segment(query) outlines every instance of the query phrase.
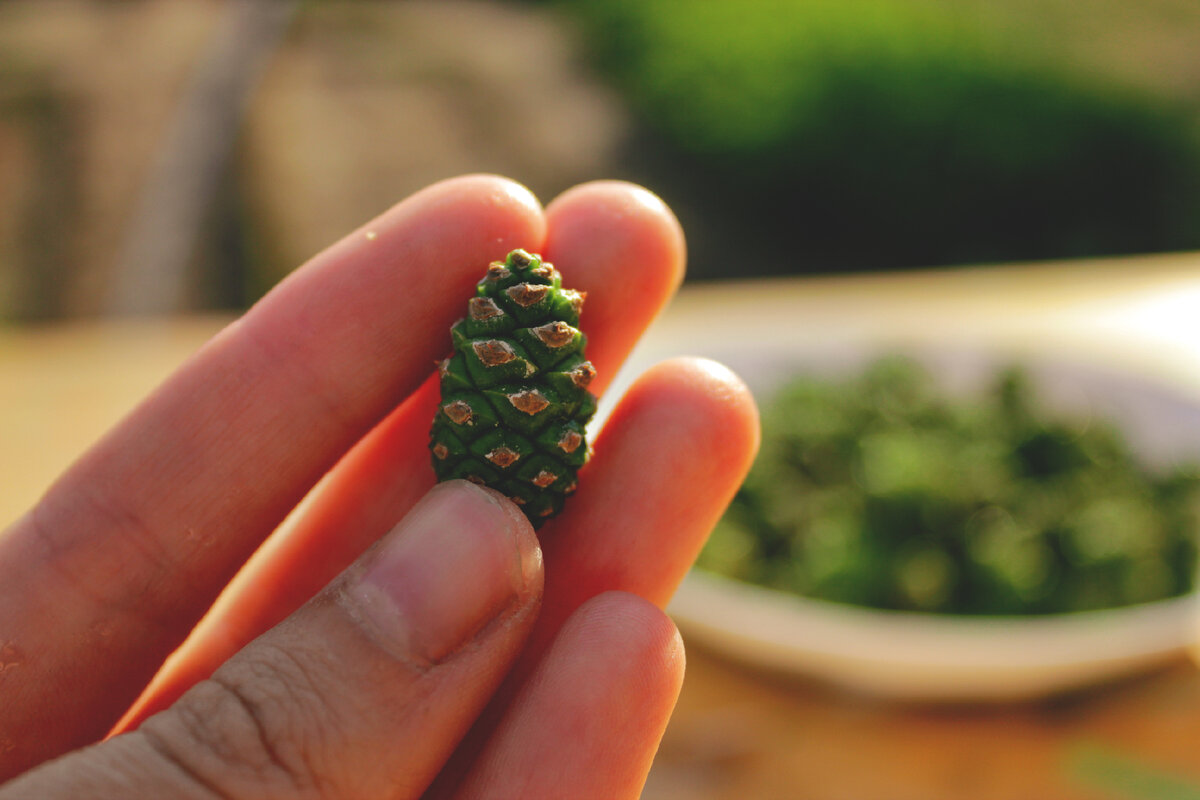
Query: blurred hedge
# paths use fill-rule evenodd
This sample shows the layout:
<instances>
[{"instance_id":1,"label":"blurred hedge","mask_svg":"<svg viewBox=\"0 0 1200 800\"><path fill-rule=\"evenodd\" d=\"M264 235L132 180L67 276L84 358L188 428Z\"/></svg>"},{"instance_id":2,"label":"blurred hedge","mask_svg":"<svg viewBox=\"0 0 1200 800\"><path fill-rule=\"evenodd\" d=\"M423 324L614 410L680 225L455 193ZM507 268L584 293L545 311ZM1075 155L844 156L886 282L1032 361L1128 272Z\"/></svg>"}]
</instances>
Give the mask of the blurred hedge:
<instances>
[{"instance_id":1,"label":"blurred hedge","mask_svg":"<svg viewBox=\"0 0 1200 800\"><path fill-rule=\"evenodd\" d=\"M1055 46L1031 18L1025 30L990 28L968 4L906 0L707 0L606 0L561 6L580 23L599 69L623 91L643 122L643 132L628 152L630 177L650 181L679 209L693 242L693 276L718 276L912 266L1200 248L1200 156L1195 109L1186 103L1075 70L1056 58Z\"/></svg>"}]
</instances>

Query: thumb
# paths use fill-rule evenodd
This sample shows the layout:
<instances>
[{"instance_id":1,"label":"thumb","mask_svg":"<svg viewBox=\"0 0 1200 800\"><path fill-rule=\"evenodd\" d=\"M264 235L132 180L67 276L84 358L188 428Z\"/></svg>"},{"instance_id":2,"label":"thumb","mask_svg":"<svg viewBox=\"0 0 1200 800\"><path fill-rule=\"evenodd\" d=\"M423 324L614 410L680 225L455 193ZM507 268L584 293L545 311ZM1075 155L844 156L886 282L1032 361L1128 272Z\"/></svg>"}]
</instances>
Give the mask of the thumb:
<instances>
[{"instance_id":1,"label":"thumb","mask_svg":"<svg viewBox=\"0 0 1200 800\"><path fill-rule=\"evenodd\" d=\"M164 712L147 719L139 729L49 763L0 788L0 798L125 798L132 797L225 798L418 798L498 685L529 631L542 592L541 554L529 524L517 508L498 495L459 480L434 488L381 543L294 615L252 643Z\"/></svg>"}]
</instances>

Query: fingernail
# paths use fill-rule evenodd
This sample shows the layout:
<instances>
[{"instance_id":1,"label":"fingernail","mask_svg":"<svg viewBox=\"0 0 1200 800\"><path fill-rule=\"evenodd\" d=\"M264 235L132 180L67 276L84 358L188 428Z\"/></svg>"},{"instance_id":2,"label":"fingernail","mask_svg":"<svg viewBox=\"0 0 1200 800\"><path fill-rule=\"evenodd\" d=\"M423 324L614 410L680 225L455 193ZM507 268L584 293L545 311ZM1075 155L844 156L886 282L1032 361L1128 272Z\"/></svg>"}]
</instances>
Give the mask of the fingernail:
<instances>
[{"instance_id":1,"label":"fingernail","mask_svg":"<svg viewBox=\"0 0 1200 800\"><path fill-rule=\"evenodd\" d=\"M353 612L377 639L406 659L435 664L472 640L481 630L528 594L533 582L540 580L541 554L531 528L520 511L505 498L465 481L452 481L437 485L384 539L343 593Z\"/></svg>"}]
</instances>

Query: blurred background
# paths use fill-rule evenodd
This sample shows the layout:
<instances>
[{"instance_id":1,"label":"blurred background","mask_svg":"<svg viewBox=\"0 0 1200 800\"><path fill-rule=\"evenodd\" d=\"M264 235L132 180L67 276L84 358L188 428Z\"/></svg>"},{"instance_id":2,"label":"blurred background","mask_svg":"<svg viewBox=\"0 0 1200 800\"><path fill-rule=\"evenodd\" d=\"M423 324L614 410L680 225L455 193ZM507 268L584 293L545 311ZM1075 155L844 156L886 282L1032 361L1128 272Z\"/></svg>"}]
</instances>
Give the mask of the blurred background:
<instances>
[{"instance_id":1,"label":"blurred background","mask_svg":"<svg viewBox=\"0 0 1200 800\"><path fill-rule=\"evenodd\" d=\"M825 348L920 331L924 342L1018 341L1035 349L1050 340L1163 377L1200 406L1200 197L1200 4L1193 0L525 0L304 0L6 0L0 14L0 517L15 517L62 467L207 337L305 259L413 191L448 176L477 171L503 173L528 185L545 203L579 181L617 177L650 186L678 213L689 239L689 286L658 328L652 355L694 346L705 330L717 349L738 326L766 340ZM689 648L689 680L647 788L647 800L805 797L817 800L1200 798L1200 678L1181 653L1157 674L1020 703L928 705L892 701L747 667L703 647Z\"/></svg>"},{"instance_id":2,"label":"blurred background","mask_svg":"<svg viewBox=\"0 0 1200 800\"><path fill-rule=\"evenodd\" d=\"M690 238L692 281L1180 250L1200 247L1200 5L1188 0L1059 0L707 0L598 0L594 2L112 2L15 0L0 5L0 318L14 322L139 311L244 307L303 259L408 193L447 175L490 170L517 177L545 200L578 181L600 176L632 179L653 187L679 212Z\"/></svg>"}]
</instances>

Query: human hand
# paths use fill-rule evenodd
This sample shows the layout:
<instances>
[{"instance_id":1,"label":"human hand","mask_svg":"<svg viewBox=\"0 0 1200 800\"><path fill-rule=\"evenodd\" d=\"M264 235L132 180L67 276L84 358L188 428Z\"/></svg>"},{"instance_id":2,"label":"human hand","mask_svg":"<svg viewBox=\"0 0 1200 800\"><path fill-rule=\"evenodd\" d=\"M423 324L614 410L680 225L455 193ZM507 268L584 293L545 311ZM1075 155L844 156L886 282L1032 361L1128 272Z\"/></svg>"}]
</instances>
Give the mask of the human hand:
<instances>
[{"instance_id":1,"label":"human hand","mask_svg":"<svg viewBox=\"0 0 1200 800\"><path fill-rule=\"evenodd\" d=\"M611 416L565 512L541 528L541 547L521 513L505 499L463 482L434 485L425 442L438 397L431 367L447 348L447 331L486 264L518 246L542 254L588 295L583 322L601 390L682 277L683 243L676 221L655 196L623 183L578 186L542 210L527 190L501 178L474 176L443 182L416 194L307 263L214 339L64 474L0 539L0 777L0 799L78 797L378 798L453 797L637 798L682 679L683 653L676 631L661 610L744 474L757 444L757 420L750 396L734 375L710 362L676 359L639 379Z\"/></svg>"}]
</instances>

